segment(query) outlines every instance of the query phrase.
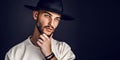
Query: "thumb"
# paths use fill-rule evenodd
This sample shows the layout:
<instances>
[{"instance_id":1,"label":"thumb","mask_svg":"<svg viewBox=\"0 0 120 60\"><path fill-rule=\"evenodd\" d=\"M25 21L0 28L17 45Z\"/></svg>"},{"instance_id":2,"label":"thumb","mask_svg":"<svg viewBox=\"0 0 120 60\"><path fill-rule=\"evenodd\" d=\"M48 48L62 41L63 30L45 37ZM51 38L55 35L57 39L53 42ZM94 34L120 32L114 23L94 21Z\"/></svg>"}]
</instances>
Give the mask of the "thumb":
<instances>
[{"instance_id":1,"label":"thumb","mask_svg":"<svg viewBox=\"0 0 120 60\"><path fill-rule=\"evenodd\" d=\"M51 34L50 39L52 39L53 35L54 34Z\"/></svg>"}]
</instances>

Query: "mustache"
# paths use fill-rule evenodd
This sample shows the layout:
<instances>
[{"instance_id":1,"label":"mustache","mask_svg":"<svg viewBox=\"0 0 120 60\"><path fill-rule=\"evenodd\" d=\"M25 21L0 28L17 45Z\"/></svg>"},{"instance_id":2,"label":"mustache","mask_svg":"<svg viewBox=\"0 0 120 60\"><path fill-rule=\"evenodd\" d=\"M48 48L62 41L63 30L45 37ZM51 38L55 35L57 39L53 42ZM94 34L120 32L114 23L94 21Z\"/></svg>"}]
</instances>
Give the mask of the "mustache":
<instances>
[{"instance_id":1,"label":"mustache","mask_svg":"<svg viewBox=\"0 0 120 60\"><path fill-rule=\"evenodd\" d=\"M53 26L47 25L48 26L40 27L42 26L37 26L39 33L43 34L43 30L44 28L51 29L52 27L53 32L49 35L46 36L50 37L52 35L55 29Z\"/></svg>"},{"instance_id":2,"label":"mustache","mask_svg":"<svg viewBox=\"0 0 120 60\"><path fill-rule=\"evenodd\" d=\"M49 25L42 27L45 28L52 28L54 31L54 27Z\"/></svg>"},{"instance_id":3,"label":"mustache","mask_svg":"<svg viewBox=\"0 0 120 60\"><path fill-rule=\"evenodd\" d=\"M52 26L48 25L43 27L41 26L37 26L38 29L41 34L43 34L43 30L44 28L51 29L54 31L56 29Z\"/></svg>"}]
</instances>

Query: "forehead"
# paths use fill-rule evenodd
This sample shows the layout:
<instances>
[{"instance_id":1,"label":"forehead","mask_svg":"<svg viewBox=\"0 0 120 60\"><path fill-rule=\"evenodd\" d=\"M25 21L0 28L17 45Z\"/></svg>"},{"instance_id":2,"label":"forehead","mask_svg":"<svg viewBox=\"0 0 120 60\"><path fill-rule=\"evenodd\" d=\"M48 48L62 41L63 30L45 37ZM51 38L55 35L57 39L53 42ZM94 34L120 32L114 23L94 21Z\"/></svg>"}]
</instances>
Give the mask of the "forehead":
<instances>
[{"instance_id":1,"label":"forehead","mask_svg":"<svg viewBox=\"0 0 120 60\"><path fill-rule=\"evenodd\" d=\"M43 10L38 11L40 12L40 14L46 13L47 14L51 14L49 15L61 17L61 14L59 14L54 12Z\"/></svg>"}]
</instances>

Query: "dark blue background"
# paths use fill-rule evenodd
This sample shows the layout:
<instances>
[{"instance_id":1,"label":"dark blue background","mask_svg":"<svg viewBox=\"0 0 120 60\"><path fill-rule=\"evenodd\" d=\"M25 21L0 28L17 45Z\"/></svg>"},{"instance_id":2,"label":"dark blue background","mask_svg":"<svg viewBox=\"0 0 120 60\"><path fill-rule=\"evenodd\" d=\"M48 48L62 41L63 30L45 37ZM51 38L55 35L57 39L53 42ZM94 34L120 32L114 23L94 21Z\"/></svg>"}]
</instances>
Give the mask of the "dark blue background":
<instances>
[{"instance_id":1,"label":"dark blue background","mask_svg":"<svg viewBox=\"0 0 120 60\"><path fill-rule=\"evenodd\" d=\"M74 21L61 21L61 22L56 31L54 35L54 38L59 40L67 42L71 47L76 56L76 59L79 60L119 60L120 54L120 31L120 1L118 0L77 0L63 0L64 8L65 11L64 12L76 18L76 20ZM35 6L38 0L0 0L0 60L4 60L5 53L13 46L20 42L24 40L30 35L32 34L34 27L34 22L32 16L32 11L25 8L24 5L26 4Z\"/></svg>"}]
</instances>

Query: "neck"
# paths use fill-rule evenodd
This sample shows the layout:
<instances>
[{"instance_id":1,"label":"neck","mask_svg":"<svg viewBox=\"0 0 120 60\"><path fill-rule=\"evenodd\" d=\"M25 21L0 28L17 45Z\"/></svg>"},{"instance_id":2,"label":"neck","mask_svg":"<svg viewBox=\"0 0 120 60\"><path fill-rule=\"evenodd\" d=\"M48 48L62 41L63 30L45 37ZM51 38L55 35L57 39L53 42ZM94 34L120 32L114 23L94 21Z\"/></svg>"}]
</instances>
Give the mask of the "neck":
<instances>
[{"instance_id":1,"label":"neck","mask_svg":"<svg viewBox=\"0 0 120 60\"><path fill-rule=\"evenodd\" d=\"M38 39L40 34L36 26L35 26L33 34L30 39L32 43L36 46L38 46L36 42L37 42Z\"/></svg>"}]
</instances>

